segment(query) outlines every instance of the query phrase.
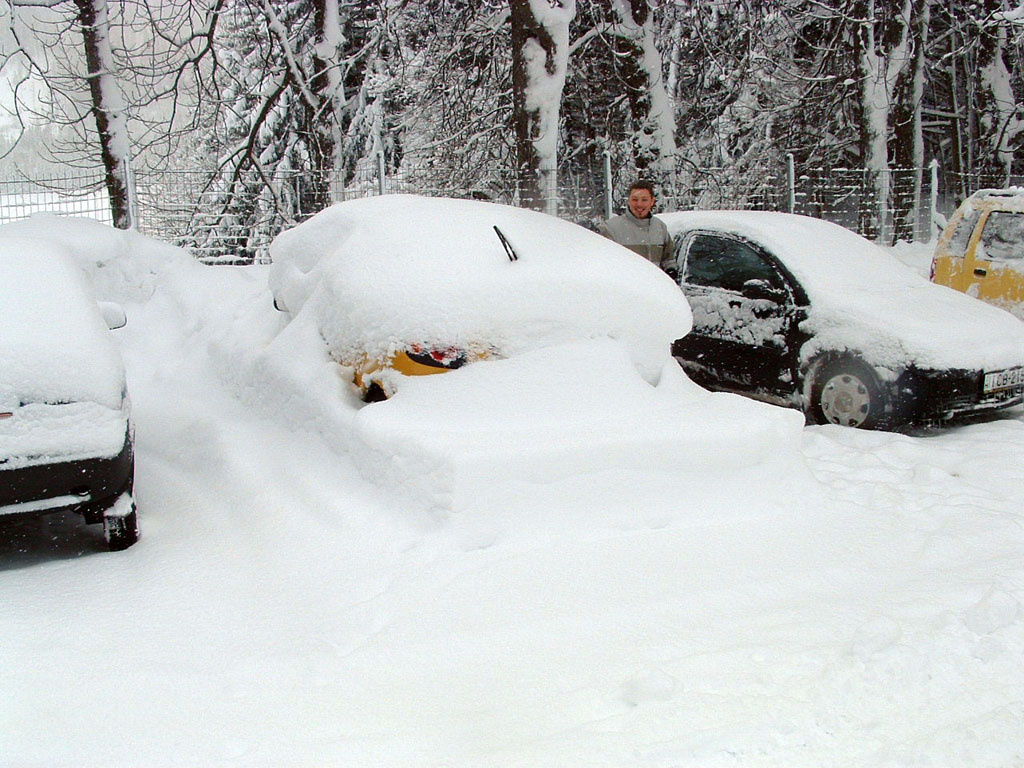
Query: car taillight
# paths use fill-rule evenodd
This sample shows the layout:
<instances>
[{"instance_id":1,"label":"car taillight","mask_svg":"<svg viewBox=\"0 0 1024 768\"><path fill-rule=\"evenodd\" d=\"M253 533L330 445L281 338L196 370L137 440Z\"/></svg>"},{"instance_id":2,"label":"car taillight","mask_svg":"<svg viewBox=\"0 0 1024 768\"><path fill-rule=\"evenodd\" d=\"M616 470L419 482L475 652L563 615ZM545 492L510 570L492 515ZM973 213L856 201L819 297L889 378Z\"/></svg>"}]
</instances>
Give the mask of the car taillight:
<instances>
[{"instance_id":1,"label":"car taillight","mask_svg":"<svg viewBox=\"0 0 1024 768\"><path fill-rule=\"evenodd\" d=\"M408 350L409 357L416 362L425 365L450 369L459 368L467 362L467 357L464 351L456 347L426 347L415 343Z\"/></svg>"},{"instance_id":2,"label":"car taillight","mask_svg":"<svg viewBox=\"0 0 1024 768\"><path fill-rule=\"evenodd\" d=\"M930 264L929 281L934 282L936 271L936 261L933 257Z\"/></svg>"}]
</instances>

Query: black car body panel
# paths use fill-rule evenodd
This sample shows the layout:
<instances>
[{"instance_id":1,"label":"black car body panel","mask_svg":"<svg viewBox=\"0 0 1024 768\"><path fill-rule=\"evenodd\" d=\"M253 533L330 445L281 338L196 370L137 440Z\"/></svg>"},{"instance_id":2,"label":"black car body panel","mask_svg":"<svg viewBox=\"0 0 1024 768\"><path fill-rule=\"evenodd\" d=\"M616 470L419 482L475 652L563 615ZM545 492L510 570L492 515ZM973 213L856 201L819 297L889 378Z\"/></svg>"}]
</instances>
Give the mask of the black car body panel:
<instances>
[{"instance_id":1,"label":"black car body panel","mask_svg":"<svg viewBox=\"0 0 1024 768\"><path fill-rule=\"evenodd\" d=\"M80 458L67 461L42 462L6 470L0 462L0 517L15 515L40 515L67 509L83 515L88 523L101 522L103 510L110 508L122 494L131 492L133 485L134 455L131 431L127 430L122 450L116 456Z\"/></svg>"},{"instance_id":2,"label":"black car body panel","mask_svg":"<svg viewBox=\"0 0 1024 768\"><path fill-rule=\"evenodd\" d=\"M673 344L673 354L694 381L708 388L742 393L773 403L799 408L812 416L811 397L813 378L824 363L845 359L860 365L870 357L857 350L823 348L808 355L806 345L814 336L805 329L811 303L804 288L776 256L757 243L733 233L696 229L675 236L680 284L691 305L694 319L692 332ZM902 367L881 369L866 364L872 373L871 384L878 389L884 413L874 423L883 428L936 423L1019 404L1024 398L1024 389L1019 386L986 393L983 386L984 371L960 369L920 370L909 359Z\"/></svg>"}]
</instances>

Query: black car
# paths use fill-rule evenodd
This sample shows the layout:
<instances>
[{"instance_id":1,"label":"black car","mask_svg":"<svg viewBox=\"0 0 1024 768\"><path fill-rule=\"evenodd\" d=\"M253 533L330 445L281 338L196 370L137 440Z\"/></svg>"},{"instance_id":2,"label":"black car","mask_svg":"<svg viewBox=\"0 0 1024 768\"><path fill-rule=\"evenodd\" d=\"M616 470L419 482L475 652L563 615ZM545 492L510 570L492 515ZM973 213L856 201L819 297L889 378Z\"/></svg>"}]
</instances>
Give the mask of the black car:
<instances>
[{"instance_id":1,"label":"black car","mask_svg":"<svg viewBox=\"0 0 1024 768\"><path fill-rule=\"evenodd\" d=\"M125 312L115 305L98 305L78 268L60 248L35 240L0 236L0 518L71 510L82 515L87 523L101 524L110 550L126 549L139 538L133 491L133 434L123 365L110 329L125 324Z\"/></svg>"},{"instance_id":2,"label":"black car","mask_svg":"<svg viewBox=\"0 0 1024 768\"><path fill-rule=\"evenodd\" d=\"M792 214L739 211L700 211L660 214L675 239L680 284L693 309L694 330L674 344L673 353L694 380L709 388L733 391L803 410L810 422L882 429L946 421L961 416L1018 405L1024 397L1024 325L1012 315L931 283L864 238L831 223Z\"/></svg>"}]
</instances>

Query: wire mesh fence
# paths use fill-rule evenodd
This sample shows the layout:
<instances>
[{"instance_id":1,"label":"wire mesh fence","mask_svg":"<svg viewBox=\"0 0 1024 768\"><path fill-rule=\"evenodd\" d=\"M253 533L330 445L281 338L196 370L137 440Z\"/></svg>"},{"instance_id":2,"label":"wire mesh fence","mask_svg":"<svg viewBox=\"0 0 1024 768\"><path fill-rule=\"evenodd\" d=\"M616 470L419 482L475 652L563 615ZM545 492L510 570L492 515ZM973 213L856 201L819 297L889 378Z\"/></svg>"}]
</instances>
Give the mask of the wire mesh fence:
<instances>
[{"instance_id":1,"label":"wire mesh fence","mask_svg":"<svg viewBox=\"0 0 1024 768\"><path fill-rule=\"evenodd\" d=\"M281 230L293 226L334 202L392 192L479 199L519 206L522 196L517 171L494 164L455 168L442 160L405 157L399 170L386 170L382 157L364 161L345 173L319 174L303 170L264 176L253 173L225 179L219 174L196 170L133 173L134 222L138 231L187 248L202 261L244 263L268 260L269 244ZM828 168L795 168L791 162L775 169L697 168L680 161L675 169L654 175L661 210L746 209L792 212L827 219L879 241L933 239L937 224L952 212L964 194L981 186L1002 186L1007 181L940 173L936 167L887 170L881 184L872 172L862 169ZM59 178L0 181L0 222L11 221L44 210L112 222L101 175L75 172ZM629 184L638 176L635 168L614 168L607 161L599 167L560 168L556 200L551 203L561 217L582 223L594 222L622 208Z\"/></svg>"},{"instance_id":2,"label":"wire mesh fence","mask_svg":"<svg viewBox=\"0 0 1024 768\"><path fill-rule=\"evenodd\" d=\"M882 172L885 177L878 183L875 172L859 169L809 169L795 175L793 194L793 212L829 220L874 240L889 242L896 240L927 241L933 238L937 210L933 210L935 199L932 193L937 190L936 174L929 169L892 169Z\"/></svg>"},{"instance_id":3,"label":"wire mesh fence","mask_svg":"<svg viewBox=\"0 0 1024 768\"><path fill-rule=\"evenodd\" d=\"M108 199L103 183L102 174L82 171L50 176L46 178L32 180L25 178L0 180L0 223L25 218L36 213L51 211L63 214L96 219L107 224L113 223Z\"/></svg>"}]
</instances>

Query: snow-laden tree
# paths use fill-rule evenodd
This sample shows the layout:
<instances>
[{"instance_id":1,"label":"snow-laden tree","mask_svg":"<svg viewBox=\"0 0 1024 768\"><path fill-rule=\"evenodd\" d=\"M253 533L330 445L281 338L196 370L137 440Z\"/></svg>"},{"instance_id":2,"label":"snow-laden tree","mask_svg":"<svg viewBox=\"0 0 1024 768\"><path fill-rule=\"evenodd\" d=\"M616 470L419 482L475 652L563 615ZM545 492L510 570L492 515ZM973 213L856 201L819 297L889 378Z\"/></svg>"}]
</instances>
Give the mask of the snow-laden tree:
<instances>
[{"instance_id":1,"label":"snow-laden tree","mask_svg":"<svg viewBox=\"0 0 1024 768\"><path fill-rule=\"evenodd\" d=\"M948 3L934 3L931 15L932 45L929 57L929 74L925 96L925 142L927 150L939 159L961 199L979 186L993 186L1007 183L1009 174L1021 172L1020 134L1021 130L1019 105L1024 97L1024 44L1024 12L1008 3L992 0L982 3L954 0Z\"/></svg>"},{"instance_id":2,"label":"snow-laden tree","mask_svg":"<svg viewBox=\"0 0 1024 768\"><path fill-rule=\"evenodd\" d=\"M277 230L344 196L376 191L376 158L384 156L391 187L437 194L478 196L554 209L596 213L603 207L602 162L610 154L620 181L641 173L672 187L672 205L780 205L786 155L792 154L802 175L827 174L869 179L867 186L851 181L838 193L872 199L862 224L870 234L882 232L892 217L896 237L910 236L923 189L919 169L935 156L965 194L980 184L1004 184L1021 166L1024 13L1005 0L799 0L591 0L120 0L9 0L0 9L5 69L20 94L18 112L31 103L37 118L77 129L67 147L81 160L105 168L118 223L125 224L127 166L202 170L207 184L194 192L196 243L219 253L254 255ZM811 209L829 204L809 183L802 201Z\"/></svg>"},{"instance_id":3,"label":"snow-laden tree","mask_svg":"<svg viewBox=\"0 0 1024 768\"><path fill-rule=\"evenodd\" d=\"M12 106L21 127L35 123L60 126L66 129L50 147L56 158L73 165L103 168L114 225L124 227L131 225L128 194L131 162L138 157L157 162L176 153L181 137L200 125L196 85L208 75L204 65L221 0L123 0L115 4L104 0L13 0L6 17L9 23L4 41L4 72L17 95Z\"/></svg>"},{"instance_id":4,"label":"snow-laden tree","mask_svg":"<svg viewBox=\"0 0 1024 768\"><path fill-rule=\"evenodd\" d=\"M514 202L515 194L516 147L512 116L510 9L507 0L423 0L405 5L396 21L402 43L402 92L400 127L403 148L401 170L403 179L416 188L454 196L476 196Z\"/></svg>"},{"instance_id":5,"label":"snow-laden tree","mask_svg":"<svg viewBox=\"0 0 1024 768\"><path fill-rule=\"evenodd\" d=\"M1020 31L1018 14L1011 13L1002 0L984 0L980 8L982 16L974 18L977 25L977 67L974 93L977 115L978 172L1006 184L1011 173L1015 148L1019 137L1024 131L1024 110L1014 92L1012 67L1019 66L1019 57L1015 57L1010 36Z\"/></svg>"},{"instance_id":6,"label":"snow-laden tree","mask_svg":"<svg viewBox=\"0 0 1024 768\"><path fill-rule=\"evenodd\" d=\"M896 169L913 169L909 171L899 170L892 180L892 196L894 216L893 240L912 240L916 233L917 213L921 206L924 167L926 163L923 127L923 115L925 92L927 81L927 53L930 40L932 0L915 0L911 3L908 33L912 48L908 53L909 59L896 81L893 107L889 121L891 129L889 153L892 164Z\"/></svg>"},{"instance_id":7,"label":"snow-laden tree","mask_svg":"<svg viewBox=\"0 0 1024 768\"><path fill-rule=\"evenodd\" d=\"M674 106L668 92L660 45L658 19L651 4L643 0L628 1L596 0L579 4L570 32L571 46L563 101L560 168L563 179L563 196L573 195L582 215L597 215L602 211L604 194L602 188L604 156L608 154L621 181L638 175L659 180L673 169L676 158Z\"/></svg>"},{"instance_id":8,"label":"snow-laden tree","mask_svg":"<svg viewBox=\"0 0 1024 768\"><path fill-rule=\"evenodd\" d=\"M636 169L642 175L648 175L648 170L660 175L675 166L675 118L673 106L666 87L662 57L657 43L654 13L648 0L604 0L593 4L598 7L606 5L608 25L605 31L610 39L612 52L621 68L621 82L628 102L633 123L630 137Z\"/></svg>"},{"instance_id":9,"label":"snow-laden tree","mask_svg":"<svg viewBox=\"0 0 1024 768\"><path fill-rule=\"evenodd\" d=\"M511 18L513 107L521 201L524 206L557 212L557 156L560 110L569 52L569 27L576 10L575 0L510 0Z\"/></svg>"},{"instance_id":10,"label":"snow-laden tree","mask_svg":"<svg viewBox=\"0 0 1024 768\"><path fill-rule=\"evenodd\" d=\"M758 0L682 0L661 6L655 32L666 66L665 86L674 105L677 149L673 204L680 207L778 205L787 151L807 162L820 162L820 155L834 151L828 146L830 133L819 114L835 114L835 88L822 88L831 54L827 39L811 44L821 32L815 28L816 17L810 14L786 16L790 3L769 3Z\"/></svg>"},{"instance_id":11,"label":"snow-laden tree","mask_svg":"<svg viewBox=\"0 0 1024 768\"><path fill-rule=\"evenodd\" d=\"M126 229L132 225L129 192L129 169L131 146L127 122L127 106L119 80L110 39L111 31L107 0L75 0L78 24L81 31L87 71L85 77L90 89L92 113L98 136L114 227Z\"/></svg>"},{"instance_id":12,"label":"snow-laden tree","mask_svg":"<svg viewBox=\"0 0 1024 768\"><path fill-rule=\"evenodd\" d=\"M389 24L387 3L349 2L345 0L227 0L215 42L218 79L208 98L215 106L213 126L202 147L203 163L213 167L191 227L200 235L193 245L211 254L227 253L245 257L254 257L281 227L299 221L344 196L354 180L360 163L393 145L386 138L391 117L383 107L391 82L386 61Z\"/></svg>"},{"instance_id":13,"label":"snow-laden tree","mask_svg":"<svg viewBox=\"0 0 1024 768\"><path fill-rule=\"evenodd\" d=\"M870 236L877 236L883 229L889 208L890 192L889 138L895 106L896 85L913 59L912 22L913 0L856 0L846 10L852 30L858 73L859 87L858 122L860 155L877 204L862 207L861 231Z\"/></svg>"},{"instance_id":14,"label":"snow-laden tree","mask_svg":"<svg viewBox=\"0 0 1024 768\"><path fill-rule=\"evenodd\" d=\"M574 4L547 0L427 0L406 5L401 18L409 99L402 121L405 148L403 176L412 183L445 194L478 196L554 210L557 202L562 93L569 60L569 27L575 12Z\"/></svg>"},{"instance_id":15,"label":"snow-laden tree","mask_svg":"<svg viewBox=\"0 0 1024 768\"><path fill-rule=\"evenodd\" d=\"M44 86L39 93L42 100L60 120L83 131L89 130L85 120L91 116L91 129L96 136L114 225L123 229L131 226L128 173L131 144L128 134L127 105L111 42L112 26L107 0L13 0L10 31L15 45L6 51L5 67L15 60L21 65L23 74L16 86L19 90L31 77ZM79 56L69 59L54 58L54 51L46 47L66 32L76 32L80 42ZM48 12L27 17L19 12L27 8L44 9ZM24 103L17 99L13 105L21 121ZM34 47L22 42L26 36L38 37Z\"/></svg>"},{"instance_id":16,"label":"snow-laden tree","mask_svg":"<svg viewBox=\"0 0 1024 768\"><path fill-rule=\"evenodd\" d=\"M713 156L727 167L741 168L746 176L760 164L763 171L780 175L782 156L789 153L807 171L850 168L862 170L863 183L856 189L854 172L837 184L834 192L862 198L859 210L861 231L873 236L883 232L894 200L901 206L895 221L911 223L920 193L919 176L895 195L890 191L893 163L923 165L921 106L925 82L925 56L928 39L928 0L793 0L773 4L724 2L691 13L703 22L694 36L713 64L702 69L683 60L672 79L676 88L687 72L698 72L712 97L690 99L690 110L697 106L693 143L718 149ZM828 193L812 191L805 204L829 207Z\"/></svg>"}]
</instances>

